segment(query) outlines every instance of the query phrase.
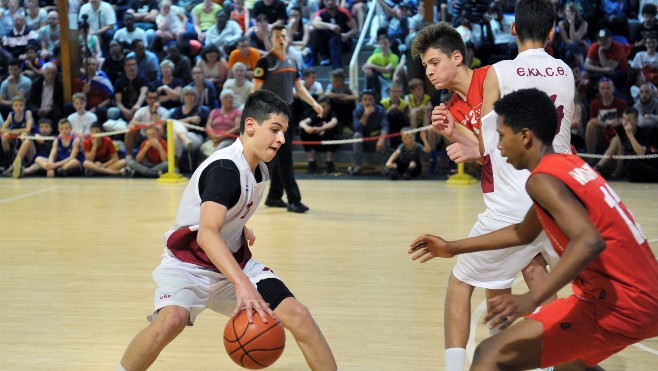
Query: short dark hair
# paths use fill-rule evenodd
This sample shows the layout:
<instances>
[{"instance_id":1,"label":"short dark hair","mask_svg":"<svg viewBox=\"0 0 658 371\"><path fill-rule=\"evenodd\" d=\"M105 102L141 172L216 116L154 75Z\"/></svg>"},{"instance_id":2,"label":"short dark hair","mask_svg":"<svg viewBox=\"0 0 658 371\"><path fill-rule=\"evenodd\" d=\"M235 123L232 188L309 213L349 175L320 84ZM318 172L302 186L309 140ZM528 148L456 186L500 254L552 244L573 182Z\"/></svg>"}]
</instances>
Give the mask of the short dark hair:
<instances>
[{"instance_id":1,"label":"short dark hair","mask_svg":"<svg viewBox=\"0 0 658 371\"><path fill-rule=\"evenodd\" d=\"M519 0L516 5L515 10L515 21L517 37L521 42L529 40L541 41L545 42L551 30L554 26L556 18L556 11L553 2L549 0Z\"/></svg>"},{"instance_id":2,"label":"short dark hair","mask_svg":"<svg viewBox=\"0 0 658 371\"><path fill-rule=\"evenodd\" d=\"M446 22L439 22L439 23L426 26L418 32L411 45L411 51L414 59L418 58L430 48L435 48L449 56L455 51L459 51L464 56L466 52L466 48L463 40L460 34L453 26Z\"/></svg>"},{"instance_id":3,"label":"short dark hair","mask_svg":"<svg viewBox=\"0 0 658 371\"><path fill-rule=\"evenodd\" d=\"M630 115L634 115L636 119L639 118L639 111L634 107L632 106L625 109L624 114Z\"/></svg>"},{"instance_id":4,"label":"short dark hair","mask_svg":"<svg viewBox=\"0 0 658 371\"><path fill-rule=\"evenodd\" d=\"M275 94L266 90L258 90L248 96L243 109L240 121L240 134L244 133L246 119L250 117L260 124L269 119L272 115L279 114L290 118L291 114L289 106Z\"/></svg>"},{"instance_id":5,"label":"short dark hair","mask_svg":"<svg viewBox=\"0 0 658 371\"><path fill-rule=\"evenodd\" d=\"M504 96L494 104L494 110L501 117L504 124L512 129L514 133L520 132L524 127L532 131L544 144L551 144L555 136L558 123L558 118L557 111L553 102L546 93L535 88L517 90Z\"/></svg>"},{"instance_id":6,"label":"short dark hair","mask_svg":"<svg viewBox=\"0 0 658 371\"><path fill-rule=\"evenodd\" d=\"M98 128L101 132L103 131L103 127L101 123L97 121L95 121L90 125L90 129Z\"/></svg>"},{"instance_id":7,"label":"short dark hair","mask_svg":"<svg viewBox=\"0 0 658 371\"><path fill-rule=\"evenodd\" d=\"M655 4L651 3L648 3L644 4L641 10L641 15L647 15L655 17L658 13L658 8Z\"/></svg>"},{"instance_id":8,"label":"short dark hair","mask_svg":"<svg viewBox=\"0 0 658 371\"><path fill-rule=\"evenodd\" d=\"M272 26L270 32L270 36L274 35L274 32L277 31L287 30L286 26L278 24L276 24Z\"/></svg>"},{"instance_id":9,"label":"short dark hair","mask_svg":"<svg viewBox=\"0 0 658 371\"><path fill-rule=\"evenodd\" d=\"M213 44L209 44L209 45L204 46L200 54L201 57L203 61L207 62L207 54L212 53L217 53L221 58L221 54L218 47Z\"/></svg>"}]
</instances>

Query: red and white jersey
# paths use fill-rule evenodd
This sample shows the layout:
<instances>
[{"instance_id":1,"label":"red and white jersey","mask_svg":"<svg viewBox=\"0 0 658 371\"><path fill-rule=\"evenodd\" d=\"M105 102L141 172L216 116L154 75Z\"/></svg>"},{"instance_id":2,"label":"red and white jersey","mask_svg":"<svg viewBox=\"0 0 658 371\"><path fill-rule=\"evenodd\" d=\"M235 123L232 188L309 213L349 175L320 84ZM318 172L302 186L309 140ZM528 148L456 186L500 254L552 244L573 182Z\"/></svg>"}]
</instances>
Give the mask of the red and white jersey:
<instances>
[{"instance_id":1,"label":"red and white jersey","mask_svg":"<svg viewBox=\"0 0 658 371\"><path fill-rule=\"evenodd\" d=\"M243 229L262 200L269 176L266 164L262 162L259 165L262 176L261 182L257 182L243 154L243 148L241 140L237 140L230 146L216 151L209 157L196 169L183 193L173 227L164 234L164 242L171 252L180 260L214 269L216 268L195 240L199 227L200 218L201 196L199 192L199 179L205 168L212 163L221 159L228 159L235 163L239 171L241 192L240 197L236 205L227 210L224 225L220 233L222 238L238 262L242 265L252 256L243 237Z\"/></svg>"},{"instance_id":2,"label":"red and white jersey","mask_svg":"<svg viewBox=\"0 0 658 371\"><path fill-rule=\"evenodd\" d=\"M658 263L650 248L646 236L632 214L605 180L578 156L566 154L551 154L543 157L531 176L540 173L548 174L562 181L578 198L587 210L590 219L605 241L605 248L598 257L591 261L572 283L574 294L582 299L601 305L606 308L597 313L603 327L607 329L623 331L648 320L655 324L658 310ZM539 205L535 204L535 209L547 235L557 253L561 255L569 244L569 240L556 223Z\"/></svg>"},{"instance_id":3,"label":"red and white jersey","mask_svg":"<svg viewBox=\"0 0 658 371\"><path fill-rule=\"evenodd\" d=\"M490 66L486 66L473 70L472 76L467 95L466 100L464 100L455 92L448 104L448 109L452 114L455 120L477 135L480 135L480 121L483 97L484 85L485 78Z\"/></svg>"},{"instance_id":4,"label":"red and white jersey","mask_svg":"<svg viewBox=\"0 0 658 371\"><path fill-rule=\"evenodd\" d=\"M542 49L530 49L521 53L513 60L504 60L493 65L498 79L501 97L519 89L536 88L545 92L555 103L560 121L553 146L557 153L571 153L570 139L571 135L570 128L574 105L575 86L572 71L563 61L553 58ZM522 220L530 207L531 201L525 190L525 184L530 173L526 170L517 170L505 160L497 146L500 137L496 131L497 119L496 111L492 111L481 119L482 131L482 139L484 143L483 164L481 182L485 203L493 218L515 222Z\"/></svg>"}]
</instances>

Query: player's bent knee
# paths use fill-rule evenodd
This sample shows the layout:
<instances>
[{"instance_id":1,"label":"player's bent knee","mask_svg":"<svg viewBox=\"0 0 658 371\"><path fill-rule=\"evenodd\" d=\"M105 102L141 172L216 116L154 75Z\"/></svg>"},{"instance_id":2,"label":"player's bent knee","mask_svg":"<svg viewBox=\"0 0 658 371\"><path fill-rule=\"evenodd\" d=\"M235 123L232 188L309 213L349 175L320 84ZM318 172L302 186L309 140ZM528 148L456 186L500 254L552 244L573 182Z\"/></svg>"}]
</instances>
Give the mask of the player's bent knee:
<instances>
[{"instance_id":1,"label":"player's bent knee","mask_svg":"<svg viewBox=\"0 0 658 371\"><path fill-rule=\"evenodd\" d=\"M155 324L163 333L168 335L180 333L186 326L189 320L189 312L185 308L174 306L170 306L162 309L158 314Z\"/></svg>"},{"instance_id":2,"label":"player's bent knee","mask_svg":"<svg viewBox=\"0 0 658 371\"><path fill-rule=\"evenodd\" d=\"M499 361L498 357L499 353L497 348L491 338L488 338L481 342L477 347L474 353L473 361L473 365L492 365L503 366Z\"/></svg>"}]
</instances>

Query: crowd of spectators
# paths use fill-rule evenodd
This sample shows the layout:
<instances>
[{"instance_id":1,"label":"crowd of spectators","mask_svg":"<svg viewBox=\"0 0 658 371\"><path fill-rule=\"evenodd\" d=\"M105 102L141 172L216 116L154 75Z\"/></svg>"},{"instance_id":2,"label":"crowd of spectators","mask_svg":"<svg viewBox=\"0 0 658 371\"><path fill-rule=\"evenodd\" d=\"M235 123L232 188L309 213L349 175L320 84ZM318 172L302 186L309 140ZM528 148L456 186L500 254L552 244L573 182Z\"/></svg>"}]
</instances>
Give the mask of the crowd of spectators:
<instances>
[{"instance_id":1,"label":"crowd of spectators","mask_svg":"<svg viewBox=\"0 0 658 371\"><path fill-rule=\"evenodd\" d=\"M364 149L379 152L383 168L390 154L402 143L399 136L390 137L404 127L414 128L428 124L431 108L449 96L447 92L425 91L423 67L409 55L409 46L415 34L424 25L425 7L424 0L116 0L69 0L68 21L70 30L77 30L81 70L72 87L77 99L65 105L62 93L59 15L55 0L0 0L0 80L0 112L2 119L3 152L0 163L5 175L22 175L15 167L21 142L8 140L22 134L39 134L40 122L48 123L55 137L60 119L69 121L72 133L84 141L94 126L109 131L131 129L128 133L112 137L126 171L113 164L112 170L100 173L147 174L158 176L158 172L137 172L135 163L144 142L152 143L150 160L156 161L161 154L154 149L167 132L159 125L148 132L142 126L173 117L186 124L175 127L177 165L186 164L191 168L213 150L227 145L236 132L236 118L250 90L257 60L272 48L268 31L276 23L286 27L290 37L289 56L297 62L309 91L331 111L320 118L300 102L293 125L303 138L321 139L378 136L378 140L355 145L352 175L361 174ZM576 111L572 129L573 143L579 152L594 154L651 154L657 152L658 103L657 0L554 0L559 13L555 36L546 51L571 65L577 83ZM511 34L514 0L437 0L433 5L433 20L450 22L459 32L467 45L466 62L473 68L516 56L515 38ZM381 6L365 43L373 52L359 70L367 84L365 92L352 92L346 84L347 62L364 27L366 12L375 4ZM605 175L638 179L632 169L658 169L658 159L627 160L647 166L626 166L591 158ZM326 170L335 171L332 155L336 148L307 147L310 172L317 171L314 152L330 150ZM430 160L436 161L446 143L429 132ZM320 80L331 82L323 87L315 78L314 66L328 66ZM25 112L17 121L14 105L22 100ZM658 181L654 173L641 179ZM22 158L24 168L31 165L29 159ZM82 161L79 174L86 169Z\"/></svg>"}]
</instances>

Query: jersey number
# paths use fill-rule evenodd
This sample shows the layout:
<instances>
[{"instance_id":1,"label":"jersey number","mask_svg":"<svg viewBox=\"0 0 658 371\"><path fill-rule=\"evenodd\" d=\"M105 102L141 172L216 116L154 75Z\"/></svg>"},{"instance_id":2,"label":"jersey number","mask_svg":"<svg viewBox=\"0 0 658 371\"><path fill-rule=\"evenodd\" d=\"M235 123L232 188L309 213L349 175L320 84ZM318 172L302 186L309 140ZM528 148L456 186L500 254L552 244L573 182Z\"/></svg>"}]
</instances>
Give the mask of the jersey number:
<instances>
[{"instance_id":1,"label":"jersey number","mask_svg":"<svg viewBox=\"0 0 658 371\"><path fill-rule=\"evenodd\" d=\"M641 245L646 241L646 235L641 228L641 227L634 219L632 214L629 210L627 215L626 211L621 207L619 197L607 183L599 187L603 194L604 198L609 207L615 209L624 221L633 235L637 243Z\"/></svg>"}]
</instances>

